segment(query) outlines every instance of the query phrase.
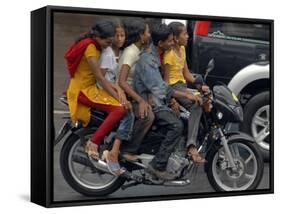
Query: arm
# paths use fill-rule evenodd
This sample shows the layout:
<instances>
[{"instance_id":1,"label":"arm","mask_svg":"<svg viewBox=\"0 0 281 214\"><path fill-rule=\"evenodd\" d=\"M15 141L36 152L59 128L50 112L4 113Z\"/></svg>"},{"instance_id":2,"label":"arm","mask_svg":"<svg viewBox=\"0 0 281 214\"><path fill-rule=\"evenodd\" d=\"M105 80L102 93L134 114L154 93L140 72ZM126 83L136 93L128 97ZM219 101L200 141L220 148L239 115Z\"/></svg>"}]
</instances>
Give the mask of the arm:
<instances>
[{"instance_id":1,"label":"arm","mask_svg":"<svg viewBox=\"0 0 281 214\"><path fill-rule=\"evenodd\" d=\"M132 88L127 82L127 80L130 68L127 64L123 64L120 71L119 81L118 82L120 87L130 96L136 101L139 103L144 100L139 96Z\"/></svg>"},{"instance_id":2,"label":"arm","mask_svg":"<svg viewBox=\"0 0 281 214\"><path fill-rule=\"evenodd\" d=\"M104 89L105 90L112 96L116 99L119 100L118 94L116 92L112 87L111 85L105 78L102 74L102 72L100 68L97 60L96 57L88 57L87 60L91 68L91 69L95 76L97 81L101 84Z\"/></svg>"},{"instance_id":3,"label":"arm","mask_svg":"<svg viewBox=\"0 0 281 214\"><path fill-rule=\"evenodd\" d=\"M169 64L165 64L163 67L163 77L164 81L168 83L169 82L169 78L170 66Z\"/></svg>"},{"instance_id":4,"label":"arm","mask_svg":"<svg viewBox=\"0 0 281 214\"><path fill-rule=\"evenodd\" d=\"M192 74L189 70L186 61L183 69L183 75L186 81L190 83L193 83L195 79Z\"/></svg>"},{"instance_id":5,"label":"arm","mask_svg":"<svg viewBox=\"0 0 281 214\"><path fill-rule=\"evenodd\" d=\"M102 74L104 77L106 73L106 69L100 68Z\"/></svg>"},{"instance_id":6,"label":"arm","mask_svg":"<svg viewBox=\"0 0 281 214\"><path fill-rule=\"evenodd\" d=\"M180 115L180 106L178 102L177 102L175 98L172 98L170 103L169 106L175 113L179 118Z\"/></svg>"},{"instance_id":7,"label":"arm","mask_svg":"<svg viewBox=\"0 0 281 214\"><path fill-rule=\"evenodd\" d=\"M129 72L130 67L126 64L123 64L120 71L119 82L118 82L120 87L130 96L136 101L138 102L139 106L139 116L141 119L145 118L148 114L149 108L151 111L151 107L142 97L137 94L127 82L127 80Z\"/></svg>"},{"instance_id":8,"label":"arm","mask_svg":"<svg viewBox=\"0 0 281 214\"><path fill-rule=\"evenodd\" d=\"M132 109L131 103L127 100L126 94L124 92L120 87L118 84L116 84L110 83L113 88L117 93L120 101L122 104L127 109Z\"/></svg>"},{"instance_id":9,"label":"arm","mask_svg":"<svg viewBox=\"0 0 281 214\"><path fill-rule=\"evenodd\" d=\"M148 62L143 62L141 67L139 68L142 70L138 71L138 74L142 82L145 86L150 92L151 93L160 99L166 99L168 96L168 101L171 98L173 89L165 82L164 82L158 69L158 67L156 68L150 66Z\"/></svg>"},{"instance_id":10,"label":"arm","mask_svg":"<svg viewBox=\"0 0 281 214\"><path fill-rule=\"evenodd\" d=\"M183 74L186 81L193 84L195 80L194 76L192 74L189 70L187 64L185 63L183 71ZM202 86L202 90L203 92L207 92L209 91L209 87L205 84L203 85Z\"/></svg>"},{"instance_id":11,"label":"arm","mask_svg":"<svg viewBox=\"0 0 281 214\"><path fill-rule=\"evenodd\" d=\"M108 83L110 84L110 85L115 91L118 95L118 99L121 103L121 104L125 106L126 109L132 109L129 107L131 107L130 103L127 100L126 96L124 92L119 86L120 85L114 84L109 81ZM105 75L106 75L107 70L102 68L100 68L102 74L105 78L106 79Z\"/></svg>"},{"instance_id":12,"label":"arm","mask_svg":"<svg viewBox=\"0 0 281 214\"><path fill-rule=\"evenodd\" d=\"M172 96L176 98L185 98L189 100L194 101L196 104L201 105L202 105L202 100L201 96L197 96L191 93L179 91L178 90L174 90Z\"/></svg>"}]
</instances>

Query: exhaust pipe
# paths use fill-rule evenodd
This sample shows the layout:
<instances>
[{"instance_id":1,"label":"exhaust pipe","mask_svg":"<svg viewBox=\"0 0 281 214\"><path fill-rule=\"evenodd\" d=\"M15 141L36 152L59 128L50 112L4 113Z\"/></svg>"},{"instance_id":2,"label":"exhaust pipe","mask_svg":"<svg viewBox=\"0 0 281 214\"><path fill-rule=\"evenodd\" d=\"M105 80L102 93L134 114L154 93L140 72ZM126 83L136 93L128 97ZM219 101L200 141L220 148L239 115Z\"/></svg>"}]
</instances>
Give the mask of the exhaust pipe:
<instances>
[{"instance_id":1,"label":"exhaust pipe","mask_svg":"<svg viewBox=\"0 0 281 214\"><path fill-rule=\"evenodd\" d=\"M104 172L112 175L112 174L108 169L108 167L107 163L101 160L95 161L91 160L91 162L97 169L102 171ZM125 178L129 180L133 180L138 183L142 183L143 182L143 178L130 172L126 170L123 174L120 175L120 176Z\"/></svg>"},{"instance_id":2,"label":"exhaust pipe","mask_svg":"<svg viewBox=\"0 0 281 214\"><path fill-rule=\"evenodd\" d=\"M91 162L97 169L107 173L112 174L108 169L108 167L107 163L101 160L95 161L91 160ZM185 179L187 180L168 181L164 182L163 185L166 186L185 186L190 184L191 183L189 179ZM132 180L136 182L137 185L137 183L141 183L143 182L143 178L132 173L128 171L125 172L125 173L121 175L123 177L129 179L127 180Z\"/></svg>"},{"instance_id":3,"label":"exhaust pipe","mask_svg":"<svg viewBox=\"0 0 281 214\"><path fill-rule=\"evenodd\" d=\"M170 181L164 182L164 184L162 185L167 186L176 186L174 187L179 186L185 186L190 184L191 183L189 179L185 180L181 180L175 181Z\"/></svg>"},{"instance_id":4,"label":"exhaust pipe","mask_svg":"<svg viewBox=\"0 0 281 214\"><path fill-rule=\"evenodd\" d=\"M112 174L108 169L107 163L101 160L96 161L94 160L90 160L91 162L97 169L107 173Z\"/></svg>"}]
</instances>

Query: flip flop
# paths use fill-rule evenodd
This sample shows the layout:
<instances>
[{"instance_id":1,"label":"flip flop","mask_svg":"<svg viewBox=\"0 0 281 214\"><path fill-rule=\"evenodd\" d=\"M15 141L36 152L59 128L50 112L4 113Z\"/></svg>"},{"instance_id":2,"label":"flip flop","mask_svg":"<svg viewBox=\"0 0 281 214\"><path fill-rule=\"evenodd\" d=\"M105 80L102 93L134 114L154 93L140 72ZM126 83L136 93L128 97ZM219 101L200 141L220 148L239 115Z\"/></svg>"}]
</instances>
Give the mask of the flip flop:
<instances>
[{"instance_id":1,"label":"flip flop","mask_svg":"<svg viewBox=\"0 0 281 214\"><path fill-rule=\"evenodd\" d=\"M107 165L107 167L110 173L116 176L119 176L123 174L126 170L125 168L121 168L119 163L117 162L111 162L108 157L109 153L108 149L103 152L102 159L106 161Z\"/></svg>"}]
</instances>

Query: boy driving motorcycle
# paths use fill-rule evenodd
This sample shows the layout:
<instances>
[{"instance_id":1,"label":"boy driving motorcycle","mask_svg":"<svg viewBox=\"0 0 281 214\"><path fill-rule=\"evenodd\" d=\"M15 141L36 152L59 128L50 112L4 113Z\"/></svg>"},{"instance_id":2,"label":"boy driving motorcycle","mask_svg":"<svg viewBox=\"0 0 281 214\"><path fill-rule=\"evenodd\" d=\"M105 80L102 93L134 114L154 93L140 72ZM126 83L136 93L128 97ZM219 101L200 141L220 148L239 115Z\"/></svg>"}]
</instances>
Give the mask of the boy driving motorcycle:
<instances>
[{"instance_id":1,"label":"boy driving motorcycle","mask_svg":"<svg viewBox=\"0 0 281 214\"><path fill-rule=\"evenodd\" d=\"M136 65L134 77L134 87L137 93L150 104L155 115L155 121L160 126L165 126L166 130L167 130L165 139L163 140L159 149L150 163L148 169L151 173L164 180L169 180L174 177L167 172L166 171L166 166L169 158L181 136L183 131L183 126L182 122L167 105L170 103L172 97L179 98L184 98L192 101L200 105L202 102L201 96L196 96L191 93L179 91L175 90L163 81L159 68L161 66L160 59L160 55L165 51L170 49L173 44L173 34L170 28L165 24L161 24L154 27L152 31L152 43L149 48L141 52L139 60ZM192 146L189 151L192 158L197 160L199 155L197 150Z\"/></svg>"}]
</instances>

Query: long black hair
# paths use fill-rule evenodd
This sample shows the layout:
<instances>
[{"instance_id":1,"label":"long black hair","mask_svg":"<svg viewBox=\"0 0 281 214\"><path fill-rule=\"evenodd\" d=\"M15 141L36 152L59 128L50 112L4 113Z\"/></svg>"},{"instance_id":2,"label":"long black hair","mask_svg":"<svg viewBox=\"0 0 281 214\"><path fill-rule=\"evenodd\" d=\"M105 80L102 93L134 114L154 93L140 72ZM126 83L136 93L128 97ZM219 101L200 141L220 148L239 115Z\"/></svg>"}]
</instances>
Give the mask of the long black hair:
<instances>
[{"instance_id":1,"label":"long black hair","mask_svg":"<svg viewBox=\"0 0 281 214\"><path fill-rule=\"evenodd\" d=\"M154 25L152 28L151 35L153 44L156 46L158 46L159 41L163 41L167 40L170 35L173 35L173 32L171 28L165 24L164 23L162 24Z\"/></svg>"},{"instance_id":2,"label":"long black hair","mask_svg":"<svg viewBox=\"0 0 281 214\"><path fill-rule=\"evenodd\" d=\"M112 37L115 35L115 25L112 21L106 20L98 20L95 25L91 28L91 30L79 37L76 41L77 42L78 42L86 38L91 38L94 36L95 36L99 37L103 39L107 38Z\"/></svg>"},{"instance_id":3,"label":"long black hair","mask_svg":"<svg viewBox=\"0 0 281 214\"><path fill-rule=\"evenodd\" d=\"M177 36L178 37L182 31L182 27L186 27L185 26L183 23L179 22L171 22L168 26L172 29L174 36Z\"/></svg>"},{"instance_id":4,"label":"long black hair","mask_svg":"<svg viewBox=\"0 0 281 214\"><path fill-rule=\"evenodd\" d=\"M137 42L140 38L140 34L142 34L145 32L147 24L146 23L144 19L140 18L130 18L125 21L126 34L126 38L125 47L126 47L132 44L133 43Z\"/></svg>"}]
</instances>

